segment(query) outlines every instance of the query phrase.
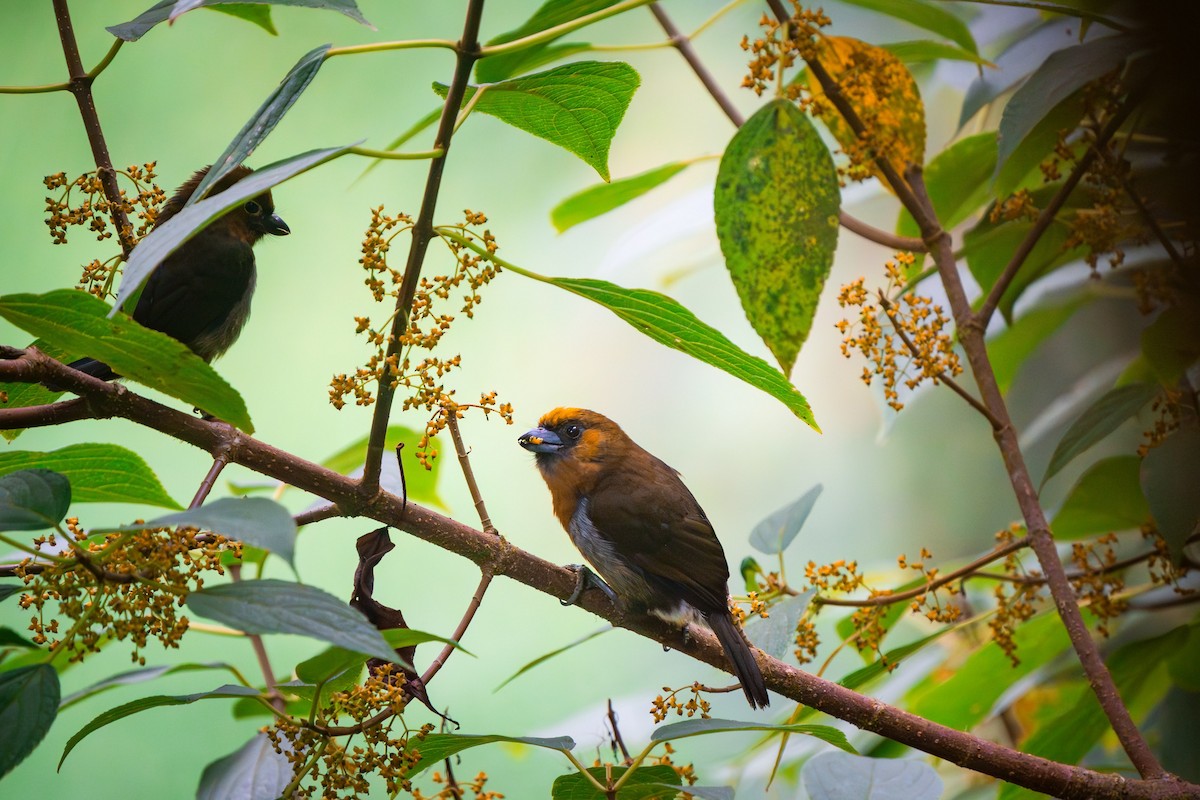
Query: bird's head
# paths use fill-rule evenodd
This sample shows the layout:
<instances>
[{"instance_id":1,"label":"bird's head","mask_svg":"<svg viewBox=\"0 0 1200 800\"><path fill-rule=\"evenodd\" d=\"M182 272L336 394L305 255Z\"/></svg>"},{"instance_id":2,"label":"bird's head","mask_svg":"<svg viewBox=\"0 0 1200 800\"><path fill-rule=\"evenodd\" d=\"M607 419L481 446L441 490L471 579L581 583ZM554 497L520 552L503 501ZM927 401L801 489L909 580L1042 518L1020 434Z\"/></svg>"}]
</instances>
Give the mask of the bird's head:
<instances>
[{"instance_id":1,"label":"bird's head","mask_svg":"<svg viewBox=\"0 0 1200 800\"><path fill-rule=\"evenodd\" d=\"M557 408L543 416L535 427L518 438L518 444L536 454L538 465L544 469L554 464L570 460L581 462L602 462L609 458L618 456L633 443L617 424L603 415L589 410L577 408Z\"/></svg>"},{"instance_id":2,"label":"bird's head","mask_svg":"<svg viewBox=\"0 0 1200 800\"><path fill-rule=\"evenodd\" d=\"M252 244L266 235L282 236L290 234L290 228L275 212L272 194L269 190L245 201L226 213L220 220L235 234ZM206 166L194 173L188 181L182 184L162 209L156 222L156 227L180 211L198 187L210 168ZM224 191L253 172L248 166L240 165L216 182L206 195L212 196Z\"/></svg>"}]
</instances>

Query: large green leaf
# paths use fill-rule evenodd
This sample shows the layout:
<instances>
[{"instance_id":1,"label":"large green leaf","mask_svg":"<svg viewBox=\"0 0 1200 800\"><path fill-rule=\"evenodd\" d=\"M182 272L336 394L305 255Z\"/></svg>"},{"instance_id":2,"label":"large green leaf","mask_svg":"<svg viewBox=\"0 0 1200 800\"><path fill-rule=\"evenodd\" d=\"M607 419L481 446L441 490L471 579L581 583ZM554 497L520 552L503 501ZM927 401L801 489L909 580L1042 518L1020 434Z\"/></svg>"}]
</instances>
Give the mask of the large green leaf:
<instances>
[{"instance_id":1,"label":"large green leaf","mask_svg":"<svg viewBox=\"0 0 1200 800\"><path fill-rule=\"evenodd\" d=\"M226 14L249 22L258 26L273 36L277 36L278 32L271 20L270 5L255 5L248 2L235 2L227 5L209 6L210 10Z\"/></svg>"},{"instance_id":2,"label":"large green leaf","mask_svg":"<svg viewBox=\"0 0 1200 800\"><path fill-rule=\"evenodd\" d=\"M808 118L789 101L777 100L766 104L738 130L720 162L714 202L717 232L725 260L749 321L770 349L786 375L790 372L811 327L821 290L830 271L837 242L840 195L836 170L830 153Z\"/></svg>"},{"instance_id":3,"label":"large green leaf","mask_svg":"<svg viewBox=\"0 0 1200 800\"><path fill-rule=\"evenodd\" d=\"M621 766L586 768L590 778L578 772L574 772L558 776L552 784L550 797L554 800L672 800L680 796L681 776L669 765L638 766L628 777L629 767ZM604 786L610 775L613 781L624 779L623 784L614 796L596 787L594 780Z\"/></svg>"},{"instance_id":4,"label":"large green leaf","mask_svg":"<svg viewBox=\"0 0 1200 800\"><path fill-rule=\"evenodd\" d=\"M198 507L147 521L114 529L124 531L142 530L153 528L183 526L212 531L228 538L270 551L293 564L296 527L290 512L278 502L264 498L223 498Z\"/></svg>"},{"instance_id":5,"label":"large green leaf","mask_svg":"<svg viewBox=\"0 0 1200 800\"><path fill-rule=\"evenodd\" d=\"M1176 384L1186 371L1200 359L1200 303L1182 298L1178 303L1165 309L1141 332L1141 349L1147 363L1160 383L1167 386Z\"/></svg>"},{"instance_id":6,"label":"large green leaf","mask_svg":"<svg viewBox=\"0 0 1200 800\"><path fill-rule=\"evenodd\" d=\"M414 777L424 770L461 751L481 745L496 742L509 742L562 751L574 749L575 741L567 736L550 738L516 737L504 735L476 735L464 734L432 733L421 739L414 735L410 736L405 749L408 754L419 754L420 759L410 772L408 777Z\"/></svg>"},{"instance_id":7,"label":"large green leaf","mask_svg":"<svg viewBox=\"0 0 1200 800\"><path fill-rule=\"evenodd\" d=\"M937 800L942 796L943 782L933 767L921 761L904 758L872 758L835 752L819 753L804 764L801 774L805 789L812 800Z\"/></svg>"},{"instance_id":8,"label":"large green leaf","mask_svg":"<svg viewBox=\"0 0 1200 800\"><path fill-rule=\"evenodd\" d=\"M294 777L295 770L287 755L286 744L284 752L278 752L274 743L261 731L235 752L207 765L202 773L195 800L254 800L258 798L275 798L281 796Z\"/></svg>"},{"instance_id":9,"label":"large green leaf","mask_svg":"<svg viewBox=\"0 0 1200 800\"><path fill-rule=\"evenodd\" d=\"M327 44L313 49L301 58L238 133L222 155L214 161L210 169L185 204L191 205L202 199L211 187L245 161L274 128L316 76L331 45Z\"/></svg>"},{"instance_id":10,"label":"large green leaf","mask_svg":"<svg viewBox=\"0 0 1200 800\"><path fill-rule=\"evenodd\" d=\"M920 63L938 60L967 61L982 66L994 66L977 53L947 43L929 40L910 40L912 41L891 42L879 45L905 63Z\"/></svg>"},{"instance_id":11,"label":"large green leaf","mask_svg":"<svg viewBox=\"0 0 1200 800\"><path fill-rule=\"evenodd\" d=\"M4 776L32 752L46 735L56 717L60 692L58 676L54 668L47 664L36 664L0 673L0 777Z\"/></svg>"},{"instance_id":12,"label":"large green leaf","mask_svg":"<svg viewBox=\"0 0 1200 800\"><path fill-rule=\"evenodd\" d=\"M1178 561L1185 544L1192 535L1200 531L1200 431L1200 427L1193 421L1189 424L1184 424L1145 456L1141 469L1141 485L1158 530L1170 547L1173 558Z\"/></svg>"},{"instance_id":13,"label":"large green leaf","mask_svg":"<svg viewBox=\"0 0 1200 800\"><path fill-rule=\"evenodd\" d=\"M525 22L516 28L489 40L487 46L506 44L576 20L616 4L619 0L546 0ZM475 69L476 80L486 83L501 81L567 54L570 49L584 48L588 45L553 44L556 38L512 52L486 57L477 62Z\"/></svg>"},{"instance_id":14,"label":"large green leaf","mask_svg":"<svg viewBox=\"0 0 1200 800\"><path fill-rule=\"evenodd\" d=\"M145 328L124 314L109 319L110 306L90 294L72 289L58 289L42 295L17 294L0 297L0 315L14 324L71 352L84 353L108 364L115 372L205 411L247 432L254 431L242 397L203 360L184 345L163 333ZM135 250L134 259L150 236ZM173 223L173 218L162 229Z\"/></svg>"},{"instance_id":15,"label":"large green leaf","mask_svg":"<svg viewBox=\"0 0 1200 800\"><path fill-rule=\"evenodd\" d=\"M1020 188L1033 189L1042 185L1046 179L1038 166L1053 156L1061 138L1077 128L1086 110L1082 92L1071 95L1047 112L1024 137L1022 141L1014 146L1003 163L993 160L994 172L989 178L994 196L1002 200Z\"/></svg>"},{"instance_id":16,"label":"large green leaf","mask_svg":"<svg viewBox=\"0 0 1200 800\"><path fill-rule=\"evenodd\" d=\"M71 502L71 488L69 480L64 476L49 469L27 469L0 477L0 531L24 531L41 530L57 526L66 515Z\"/></svg>"},{"instance_id":17,"label":"large green leaf","mask_svg":"<svg viewBox=\"0 0 1200 800\"><path fill-rule=\"evenodd\" d=\"M627 203L669 180L693 162L673 162L630 177L592 186L565 199L551 210L551 220L557 231L561 233L574 226L604 214Z\"/></svg>"},{"instance_id":18,"label":"large green leaf","mask_svg":"<svg viewBox=\"0 0 1200 800\"><path fill-rule=\"evenodd\" d=\"M1091 296L1073 298L1066 302L1032 310L1022 315L1009 326L989 340L987 344L989 357L1001 392L1007 393L1017 373L1036 349L1065 323Z\"/></svg>"},{"instance_id":19,"label":"large green leaf","mask_svg":"<svg viewBox=\"0 0 1200 800\"><path fill-rule=\"evenodd\" d=\"M185 11L200 7L227 4L242 5L238 0L190 0L183 6L181 11L174 12L180 0L162 0L129 22L107 27L107 31L117 37L126 41L136 41L157 25ZM339 12L367 27L372 27L359 11L355 0L254 0L259 3L268 3L272 5L325 9Z\"/></svg>"},{"instance_id":20,"label":"large green leaf","mask_svg":"<svg viewBox=\"0 0 1200 800\"><path fill-rule=\"evenodd\" d=\"M795 501L776 511L758 523L752 530L749 538L750 544L761 552L769 555L782 554L798 534L823 490L822 484L816 484Z\"/></svg>"},{"instance_id":21,"label":"large green leaf","mask_svg":"<svg viewBox=\"0 0 1200 800\"><path fill-rule=\"evenodd\" d=\"M746 636L754 645L773 658L780 659L794 646L797 633L796 629L801 617L808 608L816 592L811 588L794 596L786 597L782 600L770 606L769 616L752 618L745 628Z\"/></svg>"},{"instance_id":22,"label":"large green leaf","mask_svg":"<svg viewBox=\"0 0 1200 800\"><path fill-rule=\"evenodd\" d=\"M609 180L608 155L611 142L634 94L640 83L639 74L630 66L622 62L576 62L535 74L486 86L484 93L474 105L475 110L494 116L506 123L566 149L594 168L605 181ZM480 87L467 87L464 102L469 102ZM444 98L449 87L435 83L433 89Z\"/></svg>"},{"instance_id":23,"label":"large green leaf","mask_svg":"<svg viewBox=\"0 0 1200 800\"><path fill-rule=\"evenodd\" d=\"M1102 460L1093 465L1083 474L1072 488L1052 522L1051 527L1056 540L1076 540L1109 532L1138 528L1148 520L1150 513L1140 482L1141 460L1135 456L1117 456Z\"/></svg>"},{"instance_id":24,"label":"large green leaf","mask_svg":"<svg viewBox=\"0 0 1200 800\"><path fill-rule=\"evenodd\" d=\"M216 586L190 593L186 604L194 613L251 634L285 633L303 635L389 661L395 660L396 654L365 616L334 596L315 587L273 579L243 581Z\"/></svg>"},{"instance_id":25,"label":"large green leaf","mask_svg":"<svg viewBox=\"0 0 1200 800\"><path fill-rule=\"evenodd\" d=\"M35 467L54 470L70 480L73 502L116 502L141 503L176 509L183 507L169 496L152 470L137 453L117 445L94 443L80 443L49 452L23 451L0 452L0 475Z\"/></svg>"},{"instance_id":26,"label":"large green leaf","mask_svg":"<svg viewBox=\"0 0 1200 800\"><path fill-rule=\"evenodd\" d=\"M972 53L978 52L978 48L966 23L938 3L931 3L924 0L843 0L847 3L872 10L907 22L915 26L938 34L953 41Z\"/></svg>"},{"instance_id":27,"label":"large green leaf","mask_svg":"<svg viewBox=\"0 0 1200 800\"><path fill-rule=\"evenodd\" d=\"M78 743L93 732L114 722L137 713L154 708L190 704L202 699L237 698L259 696L258 690L239 685L225 685L214 690L187 695L169 696L161 695L142 698L115 707L97 716L78 731L69 739L60 758L59 768Z\"/></svg>"},{"instance_id":28,"label":"large green leaf","mask_svg":"<svg viewBox=\"0 0 1200 800\"><path fill-rule=\"evenodd\" d=\"M1135 415L1159 392L1158 386L1150 384L1130 384L1112 389L1085 410L1070 426L1056 447L1042 482L1042 486L1076 457L1106 437Z\"/></svg>"}]
</instances>

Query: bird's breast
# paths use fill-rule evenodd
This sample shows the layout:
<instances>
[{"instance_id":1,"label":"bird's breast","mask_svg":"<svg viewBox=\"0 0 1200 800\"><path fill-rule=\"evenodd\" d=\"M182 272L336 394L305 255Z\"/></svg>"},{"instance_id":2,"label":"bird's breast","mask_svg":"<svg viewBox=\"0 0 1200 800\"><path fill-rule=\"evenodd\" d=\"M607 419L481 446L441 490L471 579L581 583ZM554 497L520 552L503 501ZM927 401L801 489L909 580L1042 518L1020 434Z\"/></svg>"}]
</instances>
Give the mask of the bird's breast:
<instances>
[{"instance_id":1,"label":"bird's breast","mask_svg":"<svg viewBox=\"0 0 1200 800\"><path fill-rule=\"evenodd\" d=\"M652 591L641 570L619 552L611 539L607 537L596 527L589 514L589 502L586 497L578 500L575 511L566 527L571 540L587 560L614 591L624 599L644 603L651 599Z\"/></svg>"}]
</instances>

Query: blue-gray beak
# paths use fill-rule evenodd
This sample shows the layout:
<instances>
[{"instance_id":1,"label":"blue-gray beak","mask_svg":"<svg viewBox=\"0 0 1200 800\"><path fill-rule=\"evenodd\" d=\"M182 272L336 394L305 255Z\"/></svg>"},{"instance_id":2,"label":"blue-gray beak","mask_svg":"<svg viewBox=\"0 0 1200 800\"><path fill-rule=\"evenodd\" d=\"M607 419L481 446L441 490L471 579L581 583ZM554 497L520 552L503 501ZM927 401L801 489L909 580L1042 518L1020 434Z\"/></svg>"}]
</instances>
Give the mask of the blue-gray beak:
<instances>
[{"instance_id":1,"label":"blue-gray beak","mask_svg":"<svg viewBox=\"0 0 1200 800\"><path fill-rule=\"evenodd\" d=\"M564 445L557 433L541 427L537 427L520 436L517 442L524 448L535 453L555 453Z\"/></svg>"},{"instance_id":2,"label":"blue-gray beak","mask_svg":"<svg viewBox=\"0 0 1200 800\"><path fill-rule=\"evenodd\" d=\"M282 236L290 234L290 229L281 217L276 214L272 214L263 220L263 226L266 233L277 236Z\"/></svg>"}]
</instances>

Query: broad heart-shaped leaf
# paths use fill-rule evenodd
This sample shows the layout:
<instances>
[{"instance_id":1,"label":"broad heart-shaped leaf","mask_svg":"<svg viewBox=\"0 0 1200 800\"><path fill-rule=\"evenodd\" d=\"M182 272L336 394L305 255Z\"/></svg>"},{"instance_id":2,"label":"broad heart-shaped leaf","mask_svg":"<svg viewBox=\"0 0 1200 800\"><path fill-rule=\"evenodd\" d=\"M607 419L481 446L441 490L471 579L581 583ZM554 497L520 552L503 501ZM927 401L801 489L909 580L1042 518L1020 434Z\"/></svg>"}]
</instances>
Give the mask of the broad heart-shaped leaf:
<instances>
[{"instance_id":1,"label":"broad heart-shaped leaf","mask_svg":"<svg viewBox=\"0 0 1200 800\"><path fill-rule=\"evenodd\" d=\"M50 664L37 664L0 672L0 778L8 773L37 747L52 725L57 714L60 691L58 675Z\"/></svg>"},{"instance_id":2,"label":"broad heart-shaped leaf","mask_svg":"<svg viewBox=\"0 0 1200 800\"><path fill-rule=\"evenodd\" d=\"M871 758L843 753L829 752L817 754L804 764L800 775L810 800L937 800L942 796L943 782L932 767L922 761L911 759L893 759Z\"/></svg>"},{"instance_id":3,"label":"broad heart-shaped leaf","mask_svg":"<svg viewBox=\"0 0 1200 800\"><path fill-rule=\"evenodd\" d=\"M0 477L0 531L30 531L51 528L59 524L66 515L72 498L70 481L64 476L49 469L27 469Z\"/></svg>"},{"instance_id":4,"label":"broad heart-shaped leaf","mask_svg":"<svg viewBox=\"0 0 1200 800\"><path fill-rule=\"evenodd\" d=\"M135 41L161 22L168 21L179 0L162 0L134 19L122 24L107 27L106 30L113 35L126 41ZM253 0L258 3L268 3L272 5L325 9L339 12L367 27L374 27L360 14L355 0ZM198 7L244 2L244 0L190 0L189 6L185 6L185 10Z\"/></svg>"},{"instance_id":5,"label":"broad heart-shaped leaf","mask_svg":"<svg viewBox=\"0 0 1200 800\"><path fill-rule=\"evenodd\" d=\"M652 742L671 741L688 737L715 733L743 731L800 734L813 736L849 753L856 752L842 731L827 725L759 723L710 718L711 719L692 719L660 726L655 729L651 737Z\"/></svg>"},{"instance_id":6,"label":"broad heart-shaped leaf","mask_svg":"<svg viewBox=\"0 0 1200 800\"><path fill-rule=\"evenodd\" d=\"M561 233L576 225L604 214L627 203L664 183L694 162L673 162L630 177L592 186L565 199L551 210L551 220L557 231Z\"/></svg>"},{"instance_id":7,"label":"broad heart-shaped leaf","mask_svg":"<svg viewBox=\"0 0 1200 800\"><path fill-rule=\"evenodd\" d=\"M765 105L740 128L725 150L718 173L714 202L717 232L725 261L749 321L773 353L785 374L789 374L811 327L821 290L831 268L837 241L840 194L836 170L831 155L809 119L789 101L775 100Z\"/></svg>"},{"instance_id":8,"label":"broad heart-shaped leaf","mask_svg":"<svg viewBox=\"0 0 1200 800\"><path fill-rule=\"evenodd\" d=\"M185 205L190 206L203 198L211 187L245 161L274 128L316 76L331 45L326 43L306 53L294 66L235 137L220 157L216 159Z\"/></svg>"},{"instance_id":9,"label":"broad heart-shaped leaf","mask_svg":"<svg viewBox=\"0 0 1200 800\"><path fill-rule=\"evenodd\" d=\"M1143 493L1139 476L1142 460L1131 455L1107 458L1094 464L1083 474L1072 488L1052 522L1051 528L1056 540L1076 540L1109 532L1138 528L1149 519L1150 511Z\"/></svg>"},{"instance_id":10,"label":"broad heart-shaped leaf","mask_svg":"<svg viewBox=\"0 0 1200 800\"><path fill-rule=\"evenodd\" d=\"M615 795L616 800L673 800L678 797L682 783L680 775L669 765L636 767L632 775L624 777L630 768L622 766L613 766L610 774L609 767L591 767L586 769L592 780L577 771L559 776L552 783L550 798L554 800L607 800L610 796L604 791L596 788L592 778L604 786L609 777L614 781L624 778L624 782Z\"/></svg>"},{"instance_id":11,"label":"broad heart-shaped leaf","mask_svg":"<svg viewBox=\"0 0 1200 800\"><path fill-rule=\"evenodd\" d=\"M207 765L202 773L195 800L251 800L280 797L293 778L294 769L285 752L277 752L274 745L265 733L259 732L236 751ZM282 740L286 750L286 740Z\"/></svg>"},{"instance_id":12,"label":"broad heart-shaped leaf","mask_svg":"<svg viewBox=\"0 0 1200 800\"><path fill-rule=\"evenodd\" d=\"M978 53L978 48L966 23L937 2L932 3L921 0L845 0L847 3L891 16L949 39L972 53Z\"/></svg>"},{"instance_id":13,"label":"broad heart-shaped leaf","mask_svg":"<svg viewBox=\"0 0 1200 800\"><path fill-rule=\"evenodd\" d=\"M14 324L71 352L83 353L107 363L117 373L205 411L247 432L254 431L242 397L205 362L184 345L165 334L145 328L124 314L109 319L111 309L103 301L85 292L69 289L58 289L42 295L17 294L0 297L0 314ZM174 219L163 225L164 230Z\"/></svg>"},{"instance_id":14,"label":"broad heart-shaped leaf","mask_svg":"<svg viewBox=\"0 0 1200 800\"><path fill-rule=\"evenodd\" d=\"M259 690L239 685L225 685L211 691L177 696L158 695L138 699L113 708L97 716L78 731L69 739L60 758L59 768L76 745L90 734L111 723L140 712L154 708L190 704L202 699L251 697L260 695Z\"/></svg>"},{"instance_id":15,"label":"broad heart-shaped leaf","mask_svg":"<svg viewBox=\"0 0 1200 800\"><path fill-rule=\"evenodd\" d=\"M1144 45L1133 35L1116 35L1098 39L1052 53L1016 92L1006 105L999 126L998 166L1002 167L1009 156L1031 130L1054 108L1088 83L1119 67L1126 59Z\"/></svg>"},{"instance_id":16,"label":"broad heart-shaped leaf","mask_svg":"<svg viewBox=\"0 0 1200 800\"><path fill-rule=\"evenodd\" d=\"M117 502L140 503L175 509L183 508L168 495L152 470L137 453L117 445L94 443L80 443L49 452L23 451L0 451L0 475L35 466L56 471L69 479L73 502Z\"/></svg>"},{"instance_id":17,"label":"broad heart-shaped leaf","mask_svg":"<svg viewBox=\"0 0 1200 800\"><path fill-rule=\"evenodd\" d=\"M619 0L546 0L527 20L518 27L489 40L485 45L492 46L508 43L568 23L616 4ZM555 38L537 45L533 45L513 52L486 57L477 62L475 69L476 79L481 82L496 82L506 79L548 61L547 51L573 47L577 45L554 45Z\"/></svg>"},{"instance_id":18,"label":"broad heart-shaped leaf","mask_svg":"<svg viewBox=\"0 0 1200 800\"><path fill-rule=\"evenodd\" d=\"M1007 394L1017 373L1036 349L1056 331L1083 305L1092 298L1089 294L1057 304L1031 310L1019 317L1008 327L988 340L987 345L989 357L1001 392Z\"/></svg>"},{"instance_id":19,"label":"broad heart-shaped leaf","mask_svg":"<svg viewBox=\"0 0 1200 800\"><path fill-rule=\"evenodd\" d=\"M296 527L290 512L277 502L264 498L222 498L199 507L136 524L121 527L113 530L127 531L142 530L151 528L183 526L212 531L228 538L271 551L289 563L293 563Z\"/></svg>"},{"instance_id":20,"label":"broad heart-shaped leaf","mask_svg":"<svg viewBox=\"0 0 1200 800\"><path fill-rule=\"evenodd\" d=\"M432 733L423 738L418 738L415 734L410 736L405 747L406 753L419 753L420 760L410 772L408 777L414 777L426 769L463 750L485 744L497 742L508 742L528 745L556 750L572 750L575 745L574 739L566 736L549 738L517 737L502 735L483 735Z\"/></svg>"},{"instance_id":21,"label":"broad heart-shaped leaf","mask_svg":"<svg viewBox=\"0 0 1200 800\"><path fill-rule=\"evenodd\" d=\"M576 62L535 74L486 86L484 93L474 105L475 110L494 116L511 125L566 149L594 168L605 181L610 180L607 162L610 144L640 82L639 74L630 66L622 62ZM464 103L469 102L480 87L467 87ZM435 83L433 89L445 98L448 86Z\"/></svg>"},{"instance_id":22,"label":"broad heart-shaped leaf","mask_svg":"<svg viewBox=\"0 0 1200 800\"><path fill-rule=\"evenodd\" d=\"M874 156L883 154L898 173L903 174L909 164L923 165L924 161L926 131L924 109L916 81L899 58L885 49L850 37L829 36L818 38L817 59L839 86L861 120L871 130L872 160L866 165L872 175L878 177L886 188L891 188L873 161ZM859 138L838 112L834 112L822 118L846 153L859 146ZM814 98L828 105L822 86L810 70L807 87Z\"/></svg>"},{"instance_id":23,"label":"broad heart-shaped leaf","mask_svg":"<svg viewBox=\"0 0 1200 800\"><path fill-rule=\"evenodd\" d=\"M260 579L220 585L194 592L188 596L187 605L193 612L247 633L258 634L282 633L303 635L389 661L395 660L395 653L379 633L361 613L327 592L315 587L273 579Z\"/></svg>"},{"instance_id":24,"label":"broad heart-shaped leaf","mask_svg":"<svg viewBox=\"0 0 1200 800\"><path fill-rule=\"evenodd\" d=\"M994 171L997 151L996 135L993 131L962 138L933 158L925 168L924 179L928 194L943 228L950 231L989 201L988 183ZM920 237L920 229L907 210L901 209L895 232L903 236Z\"/></svg>"},{"instance_id":25,"label":"broad heart-shaped leaf","mask_svg":"<svg viewBox=\"0 0 1200 800\"><path fill-rule=\"evenodd\" d=\"M1200 428L1194 422L1180 426L1159 445L1148 452L1141 466L1141 485L1159 532L1168 543L1173 558L1177 563L1189 537L1200 530Z\"/></svg>"},{"instance_id":26,"label":"broad heart-shaped leaf","mask_svg":"<svg viewBox=\"0 0 1200 800\"><path fill-rule=\"evenodd\" d=\"M823 489L822 484L816 484L797 500L778 510L757 524L751 532L749 540L751 545L761 552L771 555L782 553L796 537L812 510Z\"/></svg>"},{"instance_id":27,"label":"broad heart-shaped leaf","mask_svg":"<svg viewBox=\"0 0 1200 800\"><path fill-rule=\"evenodd\" d=\"M775 659L781 659L793 645L796 637L796 627L800 618L809 605L815 593L814 589L809 589L795 596L788 597L770 607L769 616L751 618L745 629L746 636L756 646Z\"/></svg>"},{"instance_id":28,"label":"broad heart-shaped leaf","mask_svg":"<svg viewBox=\"0 0 1200 800\"><path fill-rule=\"evenodd\" d=\"M207 225L235 206L299 174L345 153L353 144L310 151L266 166L239 181L224 191L188 206L156 228L135 247L123 270L122 278L115 304L109 316L113 316L122 306L144 283L151 273L164 259L194 236ZM205 408L209 413L216 414L214 410Z\"/></svg>"},{"instance_id":29,"label":"broad heart-shaped leaf","mask_svg":"<svg viewBox=\"0 0 1200 800\"><path fill-rule=\"evenodd\" d=\"M1114 388L1101 397L1080 415L1070 426L1056 447L1042 482L1043 486L1074 458L1115 431L1120 425L1138 413L1159 391L1157 386L1150 384L1133 384Z\"/></svg>"}]
</instances>

